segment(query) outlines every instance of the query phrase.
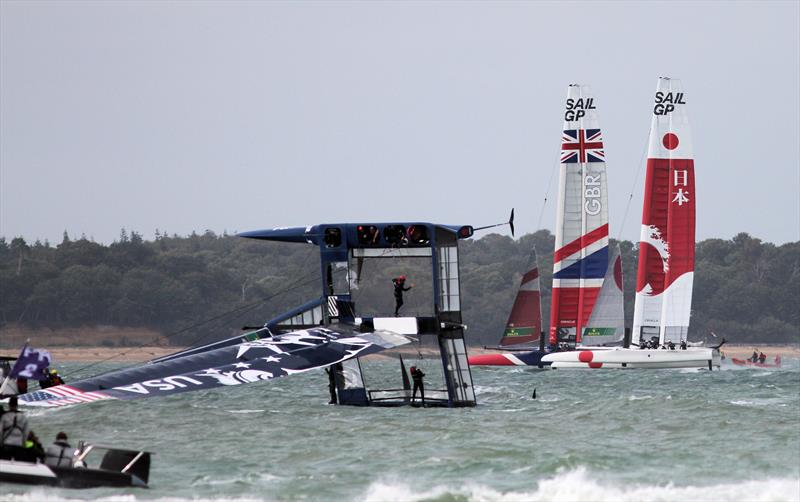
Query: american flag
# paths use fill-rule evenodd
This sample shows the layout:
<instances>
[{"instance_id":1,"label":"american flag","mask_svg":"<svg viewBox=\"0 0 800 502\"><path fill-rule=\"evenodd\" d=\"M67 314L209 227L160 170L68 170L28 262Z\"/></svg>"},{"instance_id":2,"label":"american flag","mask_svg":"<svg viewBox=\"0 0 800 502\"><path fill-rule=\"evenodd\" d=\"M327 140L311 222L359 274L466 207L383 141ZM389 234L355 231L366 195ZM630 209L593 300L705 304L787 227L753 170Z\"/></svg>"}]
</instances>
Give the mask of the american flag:
<instances>
[{"instance_id":1,"label":"american flag","mask_svg":"<svg viewBox=\"0 0 800 502\"><path fill-rule=\"evenodd\" d=\"M84 392L73 387L65 385L60 385L42 390L31 392L20 396L20 400L24 401L27 405L47 407L54 407L108 399L113 399L109 396L98 392Z\"/></svg>"},{"instance_id":2,"label":"american flag","mask_svg":"<svg viewBox=\"0 0 800 502\"><path fill-rule=\"evenodd\" d=\"M603 147L601 129L579 129L577 130L563 130L562 141L561 163L568 163L605 162Z\"/></svg>"}]
</instances>

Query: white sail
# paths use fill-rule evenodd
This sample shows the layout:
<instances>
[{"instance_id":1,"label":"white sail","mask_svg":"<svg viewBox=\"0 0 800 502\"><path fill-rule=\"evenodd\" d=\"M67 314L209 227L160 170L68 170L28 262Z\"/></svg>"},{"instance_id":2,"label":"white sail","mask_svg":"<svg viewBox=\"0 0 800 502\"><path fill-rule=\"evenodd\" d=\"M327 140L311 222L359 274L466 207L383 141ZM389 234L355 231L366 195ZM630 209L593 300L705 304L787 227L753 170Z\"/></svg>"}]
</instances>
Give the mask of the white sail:
<instances>
[{"instance_id":1,"label":"white sail","mask_svg":"<svg viewBox=\"0 0 800 502\"><path fill-rule=\"evenodd\" d=\"M583 332L581 345L592 346L615 344L621 342L624 337L624 312L622 262L619 244L611 248L609 259L609 266L590 318Z\"/></svg>"},{"instance_id":2,"label":"white sail","mask_svg":"<svg viewBox=\"0 0 800 502\"><path fill-rule=\"evenodd\" d=\"M640 339L649 339L656 336L662 344L669 341L676 343L686 340L690 317L693 279L695 236L695 205L694 166L691 137L687 111L687 100L679 81L661 77L658 81L650 133L638 267L632 343L638 344Z\"/></svg>"}]
</instances>

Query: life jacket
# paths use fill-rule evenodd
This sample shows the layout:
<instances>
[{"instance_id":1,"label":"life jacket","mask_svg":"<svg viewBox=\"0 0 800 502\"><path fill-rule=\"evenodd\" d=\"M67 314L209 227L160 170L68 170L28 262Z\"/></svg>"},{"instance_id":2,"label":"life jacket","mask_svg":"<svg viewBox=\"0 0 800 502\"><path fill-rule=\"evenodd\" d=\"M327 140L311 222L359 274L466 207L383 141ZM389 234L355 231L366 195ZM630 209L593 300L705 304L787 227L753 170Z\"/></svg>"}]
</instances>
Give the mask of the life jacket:
<instances>
[{"instance_id":1,"label":"life jacket","mask_svg":"<svg viewBox=\"0 0 800 502\"><path fill-rule=\"evenodd\" d=\"M72 467L77 450L73 448L65 441L58 440L51 445L47 447L45 463L49 466L58 467Z\"/></svg>"},{"instance_id":2,"label":"life jacket","mask_svg":"<svg viewBox=\"0 0 800 502\"><path fill-rule=\"evenodd\" d=\"M10 446L16 446L23 447L27 438L28 426L27 417L19 411L9 411L4 413L0 422L2 425L2 436L0 444Z\"/></svg>"}]
</instances>

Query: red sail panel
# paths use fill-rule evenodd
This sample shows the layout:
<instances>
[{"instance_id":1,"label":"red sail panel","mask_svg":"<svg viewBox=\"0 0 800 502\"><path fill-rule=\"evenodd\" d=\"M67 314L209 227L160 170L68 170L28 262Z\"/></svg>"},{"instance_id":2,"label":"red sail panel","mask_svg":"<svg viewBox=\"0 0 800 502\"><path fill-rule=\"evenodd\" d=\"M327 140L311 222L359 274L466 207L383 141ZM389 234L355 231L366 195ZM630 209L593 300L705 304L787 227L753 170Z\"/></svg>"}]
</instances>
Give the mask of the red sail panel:
<instances>
[{"instance_id":1,"label":"red sail panel","mask_svg":"<svg viewBox=\"0 0 800 502\"><path fill-rule=\"evenodd\" d=\"M551 312L551 327L549 339L550 345L558 345L558 328L572 328L583 327L589 320L601 287L562 287L552 289Z\"/></svg>"},{"instance_id":2,"label":"red sail panel","mask_svg":"<svg viewBox=\"0 0 800 502\"><path fill-rule=\"evenodd\" d=\"M694 185L694 163L692 159L648 159L642 224L649 227L650 238L641 242L639 252L639 266L637 276L637 292L641 293L648 287L648 296L657 296L667 289L682 274L693 271L694 259L695 220Z\"/></svg>"},{"instance_id":3,"label":"red sail panel","mask_svg":"<svg viewBox=\"0 0 800 502\"><path fill-rule=\"evenodd\" d=\"M539 273L534 250L531 256L529 266L534 266L524 274L521 280L520 287L507 322L503 337L499 343L503 346L514 345L533 342L539 339L541 328L541 303L539 287Z\"/></svg>"},{"instance_id":4,"label":"red sail panel","mask_svg":"<svg viewBox=\"0 0 800 502\"><path fill-rule=\"evenodd\" d=\"M541 328L541 314L540 295L539 291L519 291L511 311L501 343L502 346L534 342L539 339Z\"/></svg>"}]
</instances>

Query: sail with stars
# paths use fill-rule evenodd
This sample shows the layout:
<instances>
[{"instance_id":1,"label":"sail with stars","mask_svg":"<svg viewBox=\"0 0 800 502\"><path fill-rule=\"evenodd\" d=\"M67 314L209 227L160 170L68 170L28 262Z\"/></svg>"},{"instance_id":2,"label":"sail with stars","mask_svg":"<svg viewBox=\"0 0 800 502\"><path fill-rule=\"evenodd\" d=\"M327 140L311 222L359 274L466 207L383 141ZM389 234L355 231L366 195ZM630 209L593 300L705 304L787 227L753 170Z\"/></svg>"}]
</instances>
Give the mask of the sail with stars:
<instances>
[{"instance_id":1,"label":"sail with stars","mask_svg":"<svg viewBox=\"0 0 800 502\"><path fill-rule=\"evenodd\" d=\"M168 360L151 362L135 367L111 372L71 383L31 392L19 396L20 404L45 407L54 407L86 403L110 399L127 400L176 394L183 392L252 383L272 379L325 367L351 359L410 343L412 338L387 331L377 331L369 333L343 333L324 328L313 328L268 337L268 332L255 334L264 337L217 349Z\"/></svg>"}]
</instances>

